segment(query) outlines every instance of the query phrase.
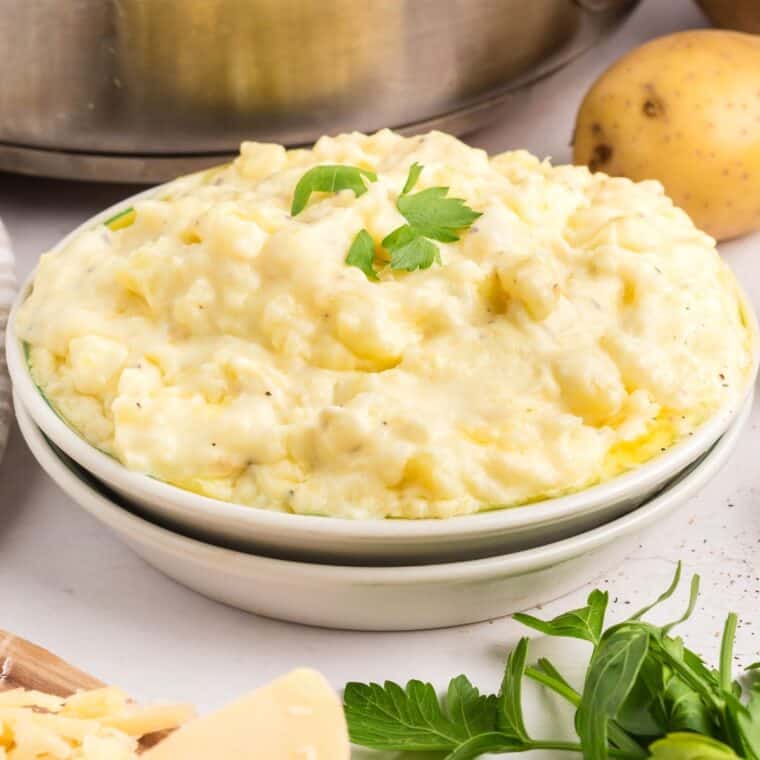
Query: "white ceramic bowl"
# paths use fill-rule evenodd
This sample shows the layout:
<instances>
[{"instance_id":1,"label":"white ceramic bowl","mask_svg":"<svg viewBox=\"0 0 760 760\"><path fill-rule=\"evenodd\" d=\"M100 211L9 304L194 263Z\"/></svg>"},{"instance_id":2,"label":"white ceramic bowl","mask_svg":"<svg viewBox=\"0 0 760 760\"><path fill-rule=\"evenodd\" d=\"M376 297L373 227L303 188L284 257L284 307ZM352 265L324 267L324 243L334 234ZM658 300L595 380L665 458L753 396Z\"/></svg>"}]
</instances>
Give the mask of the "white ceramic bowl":
<instances>
[{"instance_id":1,"label":"white ceramic bowl","mask_svg":"<svg viewBox=\"0 0 760 760\"><path fill-rule=\"evenodd\" d=\"M48 442L16 397L16 409L20 429L38 462L70 497L121 537L144 560L177 581L209 597L258 614L311 625L362 630L398 630L444 627L494 618L549 601L587 583L617 564L669 515L679 508L717 473L736 446L752 405L748 403L716 444L662 493L627 515L598 528L549 545L496 557L444 564L397 567L365 567L313 564L263 557L203 543L153 524L129 511L122 502Z\"/></svg>"},{"instance_id":2,"label":"white ceramic bowl","mask_svg":"<svg viewBox=\"0 0 760 760\"><path fill-rule=\"evenodd\" d=\"M4 343L5 326L15 290L14 259L9 237L1 220L0 222L0 346ZM3 351L0 349L0 460L3 454L11 421L11 399L10 382L8 378Z\"/></svg>"},{"instance_id":3,"label":"white ceramic bowl","mask_svg":"<svg viewBox=\"0 0 760 760\"><path fill-rule=\"evenodd\" d=\"M625 514L658 491L714 444L735 418L743 399L720 410L696 432L652 461L607 482L570 495L517 507L442 520L353 520L281 513L232 504L201 496L129 470L109 456L97 450L55 414L32 381L22 347L15 337L14 320L19 307L30 291L33 279L32 273L19 294L10 315L6 349L13 387L34 421L61 450L152 519L196 537L240 549L303 560L361 564L438 562L488 556L561 540ZM140 198L160 194L161 186L122 202L94 217L61 241L55 251L83 229L102 223ZM756 333L755 315L745 297L745 309ZM747 395L754 385L749 382Z\"/></svg>"}]
</instances>

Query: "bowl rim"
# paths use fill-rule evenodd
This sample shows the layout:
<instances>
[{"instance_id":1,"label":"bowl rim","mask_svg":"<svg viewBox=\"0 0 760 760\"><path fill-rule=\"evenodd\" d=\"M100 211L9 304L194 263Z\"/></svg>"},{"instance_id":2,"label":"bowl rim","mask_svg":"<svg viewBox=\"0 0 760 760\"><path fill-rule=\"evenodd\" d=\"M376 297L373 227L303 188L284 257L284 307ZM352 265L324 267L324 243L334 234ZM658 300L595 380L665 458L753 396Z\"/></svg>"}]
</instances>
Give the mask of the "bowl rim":
<instances>
[{"instance_id":1,"label":"bowl rim","mask_svg":"<svg viewBox=\"0 0 760 760\"><path fill-rule=\"evenodd\" d=\"M333 581L341 576L352 583L407 585L442 582L447 580L468 581L484 580L498 574L518 575L556 565L648 527L686 503L723 468L738 444L748 422L753 406L751 397L743 406L733 423L696 465L654 497L628 514L585 532L548 544L502 555L434 564L386 566L361 566L317 563L272 557L237 550L202 541L168 529L139 516L117 501L118 496L107 494L82 478L56 451L53 444L36 424L18 395L14 393L14 402L20 431L36 460L52 480L84 510L118 534L127 538L199 562L216 563L223 558L227 567L232 568L241 563L296 578L307 572L313 577L322 577ZM74 467L84 470L73 460Z\"/></svg>"},{"instance_id":2,"label":"bowl rim","mask_svg":"<svg viewBox=\"0 0 760 760\"><path fill-rule=\"evenodd\" d=\"M38 267L34 267L18 291L9 315L5 339L8 368L14 389L37 425L73 459L101 480L124 493L135 494L148 503L162 505L154 508L176 522L179 518L162 504L169 503L182 515L195 515L201 520L212 519L216 525L233 524L252 529L261 528L282 534L298 529L315 541L322 536L378 540L437 540L500 531L533 528L592 513L611 504L640 493L675 476L691 463L723 434L752 392L760 358L757 315L741 284L734 278L737 296L751 334L753 363L744 392L722 406L691 435L674 444L664 453L633 469L601 483L565 495L520 505L495 508L472 514L440 518L400 519L364 518L360 519L280 512L220 500L198 494L138 472L131 471L87 441L52 409L32 379L21 342L16 336L15 323L19 309L31 291ZM135 201L155 197L172 184L173 180L128 197L87 219L50 248L49 253L55 254L81 233L130 208Z\"/></svg>"}]
</instances>

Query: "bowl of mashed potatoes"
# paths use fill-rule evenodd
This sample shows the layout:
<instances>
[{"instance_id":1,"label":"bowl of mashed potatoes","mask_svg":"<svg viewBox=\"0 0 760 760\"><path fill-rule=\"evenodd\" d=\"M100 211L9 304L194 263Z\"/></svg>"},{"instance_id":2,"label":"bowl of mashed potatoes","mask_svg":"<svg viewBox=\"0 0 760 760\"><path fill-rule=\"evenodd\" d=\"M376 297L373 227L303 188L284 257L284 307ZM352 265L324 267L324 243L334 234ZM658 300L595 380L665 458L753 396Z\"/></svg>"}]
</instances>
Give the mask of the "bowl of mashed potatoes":
<instances>
[{"instance_id":1,"label":"bowl of mashed potatoes","mask_svg":"<svg viewBox=\"0 0 760 760\"><path fill-rule=\"evenodd\" d=\"M751 309L711 238L698 230L655 181L637 183L571 166L554 166L520 150L491 157L441 132L408 138L386 131L321 138L311 150L286 150L280 145L245 143L233 164L182 178L139 195L85 223L44 257L15 305L7 345L10 368L19 399L46 435L81 465L154 517L224 543L314 557L423 558L514 548L562 537L615 517L641 503L712 446L743 406L756 371L756 323Z\"/></svg>"}]
</instances>

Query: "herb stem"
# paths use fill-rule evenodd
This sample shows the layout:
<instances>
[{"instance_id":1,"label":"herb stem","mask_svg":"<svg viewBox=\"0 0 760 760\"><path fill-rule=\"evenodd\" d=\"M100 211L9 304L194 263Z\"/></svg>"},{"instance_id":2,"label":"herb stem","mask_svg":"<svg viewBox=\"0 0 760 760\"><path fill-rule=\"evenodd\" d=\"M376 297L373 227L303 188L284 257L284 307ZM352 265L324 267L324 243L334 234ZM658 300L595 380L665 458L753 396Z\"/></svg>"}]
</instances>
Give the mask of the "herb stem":
<instances>
[{"instance_id":1,"label":"herb stem","mask_svg":"<svg viewBox=\"0 0 760 760\"><path fill-rule=\"evenodd\" d=\"M583 753L583 748L581 744L572 742L560 741L537 741L532 740L528 743L526 743L524 751L541 750L550 750ZM621 760L639 760L641 754L634 754L613 748L609 748L607 751L609 757L618 758Z\"/></svg>"},{"instance_id":2,"label":"herb stem","mask_svg":"<svg viewBox=\"0 0 760 760\"><path fill-rule=\"evenodd\" d=\"M548 688L564 698L577 708L581 702L581 695L565 682L533 666L529 666L525 670L526 676ZM608 725L608 733L610 741L622 752L631 757L638 758L647 758L648 752L614 721L610 721Z\"/></svg>"},{"instance_id":3,"label":"herb stem","mask_svg":"<svg viewBox=\"0 0 760 760\"><path fill-rule=\"evenodd\" d=\"M732 675L732 662L734 643L738 620L736 613L731 612L727 617L723 632L720 651L720 661L719 665L720 683L722 689L727 692L731 691Z\"/></svg>"},{"instance_id":4,"label":"herb stem","mask_svg":"<svg viewBox=\"0 0 760 760\"><path fill-rule=\"evenodd\" d=\"M535 667L530 666L525 669L525 675L535 681L545 686L563 697L577 708L581 702L581 696L573 689L566 684L552 677Z\"/></svg>"},{"instance_id":5,"label":"herb stem","mask_svg":"<svg viewBox=\"0 0 760 760\"><path fill-rule=\"evenodd\" d=\"M583 752L582 746L578 743L563 741L543 741L535 740L526 745L526 749L529 751L536 750L553 750L573 752Z\"/></svg>"}]
</instances>

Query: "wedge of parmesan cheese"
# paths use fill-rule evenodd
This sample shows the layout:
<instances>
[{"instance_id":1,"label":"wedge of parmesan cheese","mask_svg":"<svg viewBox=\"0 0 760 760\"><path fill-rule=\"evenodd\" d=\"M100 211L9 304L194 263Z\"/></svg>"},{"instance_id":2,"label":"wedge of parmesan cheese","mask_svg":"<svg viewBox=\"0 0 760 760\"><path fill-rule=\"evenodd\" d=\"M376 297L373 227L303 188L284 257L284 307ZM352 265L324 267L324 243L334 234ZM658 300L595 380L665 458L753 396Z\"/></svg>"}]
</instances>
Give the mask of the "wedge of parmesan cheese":
<instances>
[{"instance_id":1,"label":"wedge of parmesan cheese","mask_svg":"<svg viewBox=\"0 0 760 760\"><path fill-rule=\"evenodd\" d=\"M322 675L313 670L299 669L245 696L220 710L185 725L141 757L148 760L348 760L350 752L347 729L341 702Z\"/></svg>"}]
</instances>

